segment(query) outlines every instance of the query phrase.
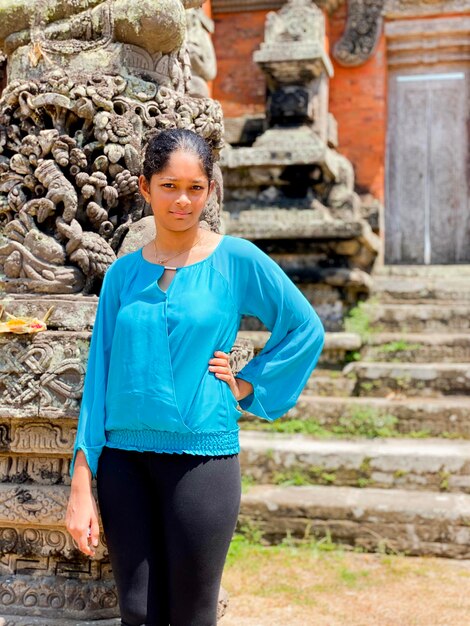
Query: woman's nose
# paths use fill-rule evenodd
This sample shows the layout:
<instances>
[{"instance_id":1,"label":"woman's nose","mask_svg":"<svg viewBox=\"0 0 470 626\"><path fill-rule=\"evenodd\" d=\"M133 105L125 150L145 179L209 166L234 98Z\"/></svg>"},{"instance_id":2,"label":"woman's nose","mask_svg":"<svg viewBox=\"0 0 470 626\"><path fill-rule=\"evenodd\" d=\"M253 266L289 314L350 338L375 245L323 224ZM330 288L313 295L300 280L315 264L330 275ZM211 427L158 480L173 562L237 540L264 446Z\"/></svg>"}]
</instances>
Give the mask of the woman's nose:
<instances>
[{"instance_id":1,"label":"woman's nose","mask_svg":"<svg viewBox=\"0 0 470 626\"><path fill-rule=\"evenodd\" d=\"M176 201L176 204L180 206L186 206L191 203L189 199L186 194L182 193Z\"/></svg>"}]
</instances>

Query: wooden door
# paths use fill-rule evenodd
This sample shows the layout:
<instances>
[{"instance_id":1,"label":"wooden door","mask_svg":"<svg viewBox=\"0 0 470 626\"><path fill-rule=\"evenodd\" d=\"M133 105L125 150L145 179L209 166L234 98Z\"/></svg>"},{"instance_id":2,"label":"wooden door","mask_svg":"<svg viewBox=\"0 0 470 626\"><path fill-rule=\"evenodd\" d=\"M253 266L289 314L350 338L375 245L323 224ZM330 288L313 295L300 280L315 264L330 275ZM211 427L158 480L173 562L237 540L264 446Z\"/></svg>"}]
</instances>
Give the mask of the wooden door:
<instances>
[{"instance_id":1,"label":"wooden door","mask_svg":"<svg viewBox=\"0 0 470 626\"><path fill-rule=\"evenodd\" d=\"M389 89L389 110L387 136L387 165L385 221L385 263L431 264L470 263L469 125L470 102L469 71L455 71L446 73L422 74L391 74Z\"/></svg>"}]
</instances>

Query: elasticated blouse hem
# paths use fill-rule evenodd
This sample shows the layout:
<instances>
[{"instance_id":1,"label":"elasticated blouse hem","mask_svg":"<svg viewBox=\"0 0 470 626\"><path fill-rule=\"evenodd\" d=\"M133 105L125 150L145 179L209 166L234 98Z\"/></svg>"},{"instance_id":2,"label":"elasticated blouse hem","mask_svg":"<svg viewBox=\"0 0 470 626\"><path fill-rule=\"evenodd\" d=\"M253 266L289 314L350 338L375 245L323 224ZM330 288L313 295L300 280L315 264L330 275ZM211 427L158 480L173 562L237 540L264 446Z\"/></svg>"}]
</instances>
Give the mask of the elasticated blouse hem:
<instances>
[{"instance_id":1,"label":"elasticated blouse hem","mask_svg":"<svg viewBox=\"0 0 470 626\"><path fill-rule=\"evenodd\" d=\"M144 451L154 451L174 453L184 453L215 456L238 453L240 449L238 429L230 431L214 432L184 433L156 430L132 430L125 429L119 430L106 431L106 446Z\"/></svg>"}]
</instances>

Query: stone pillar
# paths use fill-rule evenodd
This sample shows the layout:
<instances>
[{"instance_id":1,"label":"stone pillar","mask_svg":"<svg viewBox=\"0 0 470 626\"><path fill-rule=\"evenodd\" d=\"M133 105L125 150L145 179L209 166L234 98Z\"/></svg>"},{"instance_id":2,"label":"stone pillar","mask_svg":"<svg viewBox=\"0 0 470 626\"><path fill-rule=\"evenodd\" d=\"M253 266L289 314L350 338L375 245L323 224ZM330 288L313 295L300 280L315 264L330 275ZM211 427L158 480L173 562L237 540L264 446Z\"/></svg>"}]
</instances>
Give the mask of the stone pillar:
<instances>
[{"instance_id":1,"label":"stone pillar","mask_svg":"<svg viewBox=\"0 0 470 626\"><path fill-rule=\"evenodd\" d=\"M70 485L69 468L92 329L101 283L109 265L120 255L146 243L154 235L148 224L151 213L137 193L142 145L158 129L181 127L193 129L209 141L217 157L222 144L222 115L219 105L208 97L190 97L191 66L186 37L186 9L199 10L200 0L148 0L144 2L85 0L73 3L56 0L45 14L43 2L5 0L0 11L0 45L8 57L8 81L0 100L0 323L4 331L15 322L17 332L0 332L0 552L0 614L8 626L32 624L64 626L98 620L105 625L118 624L119 608L103 532L94 559L77 551L64 525ZM206 209L203 225L218 232L221 228L219 200L222 192L221 185ZM224 612L228 597L221 589L220 614ZM176 42L177 48L168 49L168 41Z\"/></svg>"}]
</instances>

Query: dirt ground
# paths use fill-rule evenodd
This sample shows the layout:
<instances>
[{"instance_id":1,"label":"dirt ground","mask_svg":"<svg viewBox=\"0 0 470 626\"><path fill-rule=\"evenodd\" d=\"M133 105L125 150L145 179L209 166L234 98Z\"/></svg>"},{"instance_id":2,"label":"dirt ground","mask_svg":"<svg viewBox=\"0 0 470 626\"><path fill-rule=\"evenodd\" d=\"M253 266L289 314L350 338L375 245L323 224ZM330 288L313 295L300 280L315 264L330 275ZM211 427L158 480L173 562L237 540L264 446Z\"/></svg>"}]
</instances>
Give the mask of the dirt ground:
<instances>
[{"instance_id":1,"label":"dirt ground","mask_svg":"<svg viewBox=\"0 0 470 626\"><path fill-rule=\"evenodd\" d=\"M243 546L226 564L222 583L231 598L227 612L220 622L221 626L470 626L470 561L455 561L447 559L410 557L337 551L325 552L294 548L272 548L256 546Z\"/></svg>"}]
</instances>

